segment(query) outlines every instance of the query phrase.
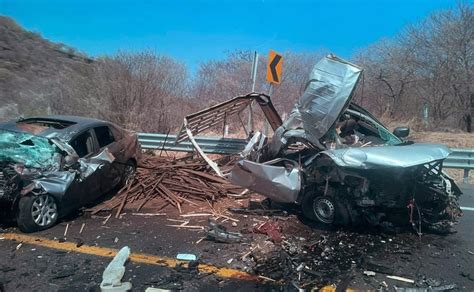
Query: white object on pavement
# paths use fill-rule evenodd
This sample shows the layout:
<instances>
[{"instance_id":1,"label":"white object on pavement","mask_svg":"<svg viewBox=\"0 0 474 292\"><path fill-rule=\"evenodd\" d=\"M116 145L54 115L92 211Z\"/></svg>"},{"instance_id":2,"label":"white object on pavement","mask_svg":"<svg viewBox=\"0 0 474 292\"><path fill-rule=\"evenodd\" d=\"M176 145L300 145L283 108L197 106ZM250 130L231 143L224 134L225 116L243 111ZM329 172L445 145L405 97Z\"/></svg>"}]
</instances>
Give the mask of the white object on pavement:
<instances>
[{"instance_id":1,"label":"white object on pavement","mask_svg":"<svg viewBox=\"0 0 474 292\"><path fill-rule=\"evenodd\" d=\"M125 268L124 265L128 258L130 254L130 249L127 245L121 249L109 264L106 268L103 273L102 280L100 287L102 292L123 292L131 290L132 286L131 282L126 282L122 283L121 280L125 272Z\"/></svg>"}]
</instances>

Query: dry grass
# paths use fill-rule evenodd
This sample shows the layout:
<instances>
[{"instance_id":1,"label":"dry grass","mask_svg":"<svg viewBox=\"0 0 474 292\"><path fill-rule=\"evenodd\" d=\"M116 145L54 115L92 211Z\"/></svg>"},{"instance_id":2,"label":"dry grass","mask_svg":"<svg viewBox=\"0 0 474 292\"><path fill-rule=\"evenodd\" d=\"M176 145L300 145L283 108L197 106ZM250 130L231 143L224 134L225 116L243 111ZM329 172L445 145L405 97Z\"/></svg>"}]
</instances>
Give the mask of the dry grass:
<instances>
[{"instance_id":1,"label":"dry grass","mask_svg":"<svg viewBox=\"0 0 474 292\"><path fill-rule=\"evenodd\" d=\"M446 145L452 148L474 148L474 133L461 133L439 132L416 132L410 136L410 140L419 142L432 143L437 143ZM463 177L463 170L457 169L445 169L445 171L457 181L461 181ZM470 182L474 182L474 171L470 171L469 176Z\"/></svg>"},{"instance_id":2,"label":"dry grass","mask_svg":"<svg viewBox=\"0 0 474 292\"><path fill-rule=\"evenodd\" d=\"M416 132L410 136L411 140L419 142L426 142L443 144L448 146L452 148L474 148L474 133L461 133L439 132Z\"/></svg>"}]
</instances>

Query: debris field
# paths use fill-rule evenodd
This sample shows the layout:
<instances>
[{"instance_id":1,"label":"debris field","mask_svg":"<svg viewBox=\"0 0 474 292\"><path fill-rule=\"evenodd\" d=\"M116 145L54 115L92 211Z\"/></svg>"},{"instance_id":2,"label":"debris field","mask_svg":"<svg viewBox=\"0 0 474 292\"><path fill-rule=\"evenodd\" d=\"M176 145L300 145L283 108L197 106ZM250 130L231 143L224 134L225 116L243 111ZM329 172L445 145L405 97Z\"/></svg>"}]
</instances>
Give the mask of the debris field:
<instances>
[{"instance_id":1,"label":"debris field","mask_svg":"<svg viewBox=\"0 0 474 292\"><path fill-rule=\"evenodd\" d=\"M235 186L224 179L211 174L212 171L206 163L201 159L189 155L181 158L177 158L162 156L144 155L141 160L134 177L111 199L100 204L89 210L91 211L93 215L101 211L115 211L118 218L125 207L135 208L137 212L149 205L154 205L153 210L158 211L170 205L178 209L181 214L183 204L190 204L196 206L196 201L207 201L211 203L215 202L218 198L231 194L240 194L243 190L241 187ZM233 163L227 158L226 163L222 163L223 170Z\"/></svg>"},{"instance_id":2,"label":"debris field","mask_svg":"<svg viewBox=\"0 0 474 292\"><path fill-rule=\"evenodd\" d=\"M392 258L396 262L401 258L408 263L412 262L421 242L416 243L419 237L408 229L398 235L385 233L373 228L359 230L335 227L328 229L302 219L299 209L283 205L273 205L259 195L246 192L240 187L234 186L225 179L217 176L203 160L190 155L180 158L162 156L144 155L135 175L113 198L98 205L90 210L93 214L103 211L113 212L116 218L122 218L125 209L135 212L151 212L142 215L165 215L164 220L179 221L178 225L166 225L176 227L176 233L188 232L185 229L195 229L199 238L195 244L204 247L200 257L204 261L220 256L218 250L228 250L231 266L256 275L264 282L286 289L309 289L331 285L344 289L351 283L355 282L367 287L379 289L389 289L390 279L407 288L415 284L422 289L438 286L440 291L449 291L456 288L448 279L439 279L434 286L429 275L421 273L412 276L403 270L402 266L388 264ZM233 159L226 157L218 161L221 168L226 172L232 167ZM145 220L158 220L157 217L144 216ZM222 204L227 215L223 217ZM169 219L177 215L180 220ZM417 282L410 283L402 282L412 280ZM238 198L238 203L232 198Z\"/></svg>"}]
</instances>

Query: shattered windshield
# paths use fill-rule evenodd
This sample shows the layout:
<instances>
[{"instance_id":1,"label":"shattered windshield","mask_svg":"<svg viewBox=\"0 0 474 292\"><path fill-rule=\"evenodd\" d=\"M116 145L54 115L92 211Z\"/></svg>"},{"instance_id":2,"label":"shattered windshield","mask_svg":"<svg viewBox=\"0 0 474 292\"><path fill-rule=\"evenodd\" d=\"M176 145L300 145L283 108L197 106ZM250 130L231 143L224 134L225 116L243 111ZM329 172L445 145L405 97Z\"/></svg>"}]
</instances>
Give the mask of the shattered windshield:
<instances>
[{"instance_id":1,"label":"shattered windshield","mask_svg":"<svg viewBox=\"0 0 474 292\"><path fill-rule=\"evenodd\" d=\"M59 149L46 138L36 136L26 133L13 132L13 131L0 130L0 160L7 160L23 164L27 167L38 168L42 168L50 165L54 163L54 159L59 153Z\"/></svg>"},{"instance_id":2,"label":"shattered windshield","mask_svg":"<svg viewBox=\"0 0 474 292\"><path fill-rule=\"evenodd\" d=\"M369 113L362 108L357 106L356 110L351 109L347 109L347 113L351 114L360 118L367 122L377 130L379 136L383 141L385 145L392 146L401 144L403 141L391 132L379 121Z\"/></svg>"},{"instance_id":3,"label":"shattered windshield","mask_svg":"<svg viewBox=\"0 0 474 292\"><path fill-rule=\"evenodd\" d=\"M385 145L392 146L397 145L403 142L386 128L384 127L382 123L371 117L364 114L364 118L374 126L377 130L380 137L384 142Z\"/></svg>"}]
</instances>

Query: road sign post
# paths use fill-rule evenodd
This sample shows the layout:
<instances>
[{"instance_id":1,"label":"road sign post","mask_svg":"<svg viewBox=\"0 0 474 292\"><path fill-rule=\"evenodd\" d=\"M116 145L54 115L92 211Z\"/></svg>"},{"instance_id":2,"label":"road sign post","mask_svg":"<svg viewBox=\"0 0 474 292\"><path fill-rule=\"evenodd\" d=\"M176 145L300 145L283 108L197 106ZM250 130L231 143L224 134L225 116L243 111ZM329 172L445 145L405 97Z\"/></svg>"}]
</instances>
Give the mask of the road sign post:
<instances>
[{"instance_id":1,"label":"road sign post","mask_svg":"<svg viewBox=\"0 0 474 292\"><path fill-rule=\"evenodd\" d=\"M257 72L258 62L259 55L258 54L255 50L252 65L251 75L252 85L251 91L255 93L255 88ZM253 112L252 103L250 103L249 106L249 112L247 128L247 135L253 132L254 131L254 127Z\"/></svg>"},{"instance_id":2,"label":"road sign post","mask_svg":"<svg viewBox=\"0 0 474 292\"><path fill-rule=\"evenodd\" d=\"M257 72L258 62L259 55L258 54L256 50L254 53L254 55L252 65L251 77L252 83L252 92L255 92L255 88Z\"/></svg>"},{"instance_id":3,"label":"road sign post","mask_svg":"<svg viewBox=\"0 0 474 292\"><path fill-rule=\"evenodd\" d=\"M269 91L269 96L272 96L273 94L275 84L280 84L281 82L282 71L283 57L282 55L270 49L267 68L267 80L270 84ZM268 136L269 128L268 122L266 122L264 126L264 135Z\"/></svg>"}]
</instances>

